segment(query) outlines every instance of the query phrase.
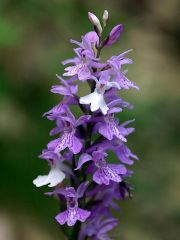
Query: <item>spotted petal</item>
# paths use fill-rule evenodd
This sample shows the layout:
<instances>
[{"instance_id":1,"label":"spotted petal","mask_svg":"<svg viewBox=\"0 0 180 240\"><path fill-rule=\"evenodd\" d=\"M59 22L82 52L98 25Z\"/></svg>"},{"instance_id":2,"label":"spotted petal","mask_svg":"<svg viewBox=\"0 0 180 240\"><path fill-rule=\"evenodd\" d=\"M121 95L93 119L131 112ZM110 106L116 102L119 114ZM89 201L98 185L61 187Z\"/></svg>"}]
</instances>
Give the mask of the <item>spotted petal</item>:
<instances>
[{"instance_id":1,"label":"spotted petal","mask_svg":"<svg viewBox=\"0 0 180 240\"><path fill-rule=\"evenodd\" d=\"M63 212L58 214L55 218L57 222L61 225L64 225L68 218L68 211L67 210Z\"/></svg>"},{"instance_id":2,"label":"spotted petal","mask_svg":"<svg viewBox=\"0 0 180 240\"><path fill-rule=\"evenodd\" d=\"M115 182L121 182L122 180L120 176L114 171L111 168L107 167L101 167L103 168L99 168L95 173L94 172L93 179L96 183L101 184L109 185L110 181L111 180Z\"/></svg>"}]
</instances>

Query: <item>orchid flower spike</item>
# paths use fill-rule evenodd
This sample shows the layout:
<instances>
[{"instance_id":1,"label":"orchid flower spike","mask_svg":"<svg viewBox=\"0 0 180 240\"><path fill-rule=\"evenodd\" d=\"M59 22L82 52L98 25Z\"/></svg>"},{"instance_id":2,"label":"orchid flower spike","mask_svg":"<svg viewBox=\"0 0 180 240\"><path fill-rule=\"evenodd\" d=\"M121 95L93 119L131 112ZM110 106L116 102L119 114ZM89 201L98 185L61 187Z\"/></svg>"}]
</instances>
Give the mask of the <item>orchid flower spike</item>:
<instances>
[{"instance_id":1,"label":"orchid flower spike","mask_svg":"<svg viewBox=\"0 0 180 240\"><path fill-rule=\"evenodd\" d=\"M50 140L40 157L48 162L50 169L48 174L39 176L32 182L38 187L46 185L54 189L45 195L55 195L60 207L60 211L55 218L58 224L67 226L61 226L65 239L92 240L110 240L108 234L119 222L113 217L111 209L119 211L119 205L116 201L122 201L131 196L130 190L132 189L126 179L133 175L133 171L129 169L129 166L134 164L138 157L127 147L128 135L134 132L134 127L126 126L135 120L122 121L121 114L125 109L130 110L134 106L119 97L122 90L139 89L136 83L128 79L127 75L128 71L123 66L129 67L133 62L127 55L133 50L130 49L112 56L105 61L101 61L101 51L106 47L113 45L120 37L123 30L123 25L119 24L112 28L112 29L103 40L103 31L109 20L109 12L105 10L102 17L102 26L100 21L94 13L89 12L88 17L94 28L93 30L81 36L80 41L71 39L70 42L74 45L73 50L74 56L63 61L62 64L66 66L61 75L56 75L58 79L59 83L51 87L51 93L58 94L58 104L43 115L49 120L55 123L49 134L53 139ZM84 89L81 85L89 86L88 94L83 94ZM68 227L72 227L72 231L68 231ZM110 150L112 155L107 156ZM81 91L82 95L78 93Z\"/></svg>"}]
</instances>

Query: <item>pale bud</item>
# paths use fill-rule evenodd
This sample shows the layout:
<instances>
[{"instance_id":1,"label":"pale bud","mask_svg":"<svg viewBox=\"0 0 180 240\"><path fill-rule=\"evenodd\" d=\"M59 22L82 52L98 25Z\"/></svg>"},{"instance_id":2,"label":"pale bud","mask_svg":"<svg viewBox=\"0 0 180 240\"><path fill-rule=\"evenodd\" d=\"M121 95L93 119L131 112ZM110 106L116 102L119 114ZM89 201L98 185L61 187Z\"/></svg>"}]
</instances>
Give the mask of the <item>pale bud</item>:
<instances>
[{"instance_id":1,"label":"pale bud","mask_svg":"<svg viewBox=\"0 0 180 240\"><path fill-rule=\"evenodd\" d=\"M88 13L88 17L91 23L93 24L98 35L101 35L102 31L102 27L100 21L99 20L93 13L89 12Z\"/></svg>"},{"instance_id":2,"label":"pale bud","mask_svg":"<svg viewBox=\"0 0 180 240\"><path fill-rule=\"evenodd\" d=\"M108 21L109 15L107 10L105 10L103 14L103 19L102 17L104 27L105 27Z\"/></svg>"}]
</instances>

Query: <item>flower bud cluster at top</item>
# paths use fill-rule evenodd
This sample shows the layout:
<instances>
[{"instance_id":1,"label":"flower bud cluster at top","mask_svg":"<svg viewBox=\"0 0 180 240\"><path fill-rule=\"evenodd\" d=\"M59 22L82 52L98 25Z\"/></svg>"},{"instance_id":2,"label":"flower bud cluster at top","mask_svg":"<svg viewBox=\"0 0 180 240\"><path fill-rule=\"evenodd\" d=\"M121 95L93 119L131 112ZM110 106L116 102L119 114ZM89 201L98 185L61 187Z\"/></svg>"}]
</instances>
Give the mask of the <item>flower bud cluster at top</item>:
<instances>
[{"instance_id":1,"label":"flower bud cluster at top","mask_svg":"<svg viewBox=\"0 0 180 240\"><path fill-rule=\"evenodd\" d=\"M58 137L50 141L39 157L49 162L50 170L47 175L39 176L32 182L38 187L46 185L55 189L45 194L50 195L56 195L60 203L61 211L55 218L62 227L62 229L68 239L77 239L81 240L90 239L95 240L110 239L107 234L111 230L117 225L117 220L111 215L111 209L120 209L116 201L121 201L132 194L130 192L131 188L126 179L132 175L132 171L127 168L135 162L139 158L126 146L127 136L133 132L135 128L127 126L135 120L120 122L116 115L126 109L132 109L133 106L119 97L119 91L133 88L137 90L139 89L137 85L126 77L127 71L124 66L132 64L132 60L126 56L132 49L111 57L107 61L102 62L100 56L102 49L111 46L120 38L123 28L122 24L119 24L113 28L105 39L102 39L102 32L109 19L109 15L107 10L105 10L102 18L102 25L98 18L92 13L88 12L88 18L94 27L94 31L88 32L81 38L81 42L70 40L75 46L74 50L75 56L62 62L63 65L67 65L64 70L63 77L57 75L60 84L52 86L51 93L62 95L60 103L44 114L49 120L55 122L55 126L50 132L51 136L57 135ZM90 89L89 94L80 97L78 93L78 85L85 82L89 83ZM80 117L75 117L72 111L72 107L77 107L81 113ZM117 157L117 161L115 164L107 154L113 152ZM67 231L65 223L71 228Z\"/></svg>"}]
</instances>

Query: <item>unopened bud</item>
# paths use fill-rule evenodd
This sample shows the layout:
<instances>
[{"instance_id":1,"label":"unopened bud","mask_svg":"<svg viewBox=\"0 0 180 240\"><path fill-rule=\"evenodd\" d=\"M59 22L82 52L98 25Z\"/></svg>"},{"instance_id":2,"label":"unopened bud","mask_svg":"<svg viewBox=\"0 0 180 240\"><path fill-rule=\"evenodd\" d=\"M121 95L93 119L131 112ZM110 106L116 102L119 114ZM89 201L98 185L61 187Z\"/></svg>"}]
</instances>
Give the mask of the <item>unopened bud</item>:
<instances>
[{"instance_id":1,"label":"unopened bud","mask_svg":"<svg viewBox=\"0 0 180 240\"><path fill-rule=\"evenodd\" d=\"M93 13L89 12L88 13L88 17L90 21L93 25L95 27L95 31L96 31L98 35L101 35L102 31L102 27L101 24L99 20Z\"/></svg>"},{"instance_id":2,"label":"unopened bud","mask_svg":"<svg viewBox=\"0 0 180 240\"><path fill-rule=\"evenodd\" d=\"M123 26L124 25L120 24L116 26L111 30L111 31L107 38L104 40L103 45L104 46L110 46L116 42L119 38L123 30Z\"/></svg>"},{"instance_id":3,"label":"unopened bud","mask_svg":"<svg viewBox=\"0 0 180 240\"><path fill-rule=\"evenodd\" d=\"M105 27L108 21L109 15L107 10L105 10L103 14L103 19L102 17L104 27Z\"/></svg>"}]
</instances>

